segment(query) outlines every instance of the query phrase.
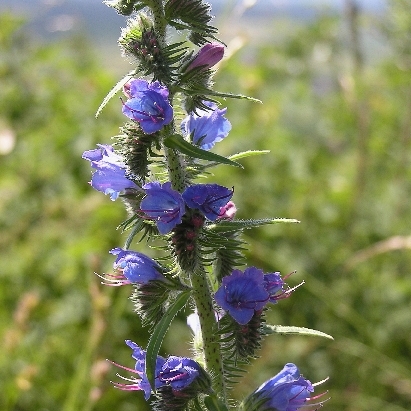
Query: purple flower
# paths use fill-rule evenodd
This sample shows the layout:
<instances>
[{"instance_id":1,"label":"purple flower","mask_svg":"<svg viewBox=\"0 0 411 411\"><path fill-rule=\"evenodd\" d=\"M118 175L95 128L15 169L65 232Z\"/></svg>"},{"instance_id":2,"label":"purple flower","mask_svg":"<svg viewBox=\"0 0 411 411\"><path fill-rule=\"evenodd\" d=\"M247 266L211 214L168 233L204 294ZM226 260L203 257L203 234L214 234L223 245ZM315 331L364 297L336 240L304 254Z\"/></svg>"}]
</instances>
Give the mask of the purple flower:
<instances>
[{"instance_id":1,"label":"purple flower","mask_svg":"<svg viewBox=\"0 0 411 411\"><path fill-rule=\"evenodd\" d=\"M134 182L126 178L126 167L121 157L115 153L113 147L110 145L97 144L98 149L90 150L84 152L82 158L90 161L92 168L96 169L96 171L93 175L90 183L93 188L106 194L110 195L111 200L116 200L121 192L127 189L134 189L138 188Z\"/></svg>"},{"instance_id":2,"label":"purple flower","mask_svg":"<svg viewBox=\"0 0 411 411\"><path fill-rule=\"evenodd\" d=\"M194 144L205 150L209 150L218 142L222 141L228 134L231 129L231 123L224 116L226 112L226 108L220 110L215 103L209 102L204 102L211 110L204 110L198 109L196 113L193 112L182 121L181 126L182 132L186 135L190 136Z\"/></svg>"},{"instance_id":3,"label":"purple flower","mask_svg":"<svg viewBox=\"0 0 411 411\"><path fill-rule=\"evenodd\" d=\"M134 369L122 366L116 363L113 364L132 373L136 374L140 377L138 378L133 377L129 379L124 377L128 381L132 382L132 384L114 383L112 384L117 388L128 391L132 391L139 390L144 391L145 400L148 400L151 394L152 388L145 373L146 351L141 349L138 345L130 340L126 340L126 344L133 350L132 356L136 361ZM159 388L165 384L157 378L165 362L164 358L160 356L157 356L155 374L157 377L155 380L155 389Z\"/></svg>"},{"instance_id":4,"label":"purple flower","mask_svg":"<svg viewBox=\"0 0 411 411\"><path fill-rule=\"evenodd\" d=\"M277 375L264 383L246 399L244 410L253 409L252 403L259 403L258 411L296 411L305 405L314 389L311 382L302 377L296 365L288 362L284 367Z\"/></svg>"},{"instance_id":5,"label":"purple flower","mask_svg":"<svg viewBox=\"0 0 411 411\"><path fill-rule=\"evenodd\" d=\"M205 44L198 52L193 58L191 62L187 68L187 72L195 68L200 67L204 70L210 68L219 62L223 58L224 54L224 46L219 43L215 42L210 42L212 43Z\"/></svg>"},{"instance_id":6,"label":"purple flower","mask_svg":"<svg viewBox=\"0 0 411 411\"><path fill-rule=\"evenodd\" d=\"M239 270L233 270L232 275L222 278L222 284L215 294L215 299L218 305L232 316L239 324L244 325L248 323L256 312L261 311L268 301L270 296L267 290L266 291L263 271L254 267L249 267L243 272Z\"/></svg>"},{"instance_id":7,"label":"purple flower","mask_svg":"<svg viewBox=\"0 0 411 411\"><path fill-rule=\"evenodd\" d=\"M197 184L188 187L182 194L182 196L188 207L199 209L209 220L214 221L220 216L222 207L226 206L233 194L233 190L229 190L228 188L215 184Z\"/></svg>"},{"instance_id":8,"label":"purple flower","mask_svg":"<svg viewBox=\"0 0 411 411\"><path fill-rule=\"evenodd\" d=\"M135 121L140 123L142 130L148 135L160 130L165 125L169 124L173 118L173 110L169 102L168 97L169 93L167 88L163 86L157 81L150 83L142 79L136 79L129 82L126 89L129 98L123 105L122 111L126 116Z\"/></svg>"},{"instance_id":9,"label":"purple flower","mask_svg":"<svg viewBox=\"0 0 411 411\"><path fill-rule=\"evenodd\" d=\"M185 206L184 201L180 193L172 189L170 181L162 185L158 182L153 182L144 185L143 188L147 195L141 202L140 208L148 217L155 219L158 229L161 234L165 234L171 231L177 224L181 223L185 210Z\"/></svg>"},{"instance_id":10,"label":"purple flower","mask_svg":"<svg viewBox=\"0 0 411 411\"><path fill-rule=\"evenodd\" d=\"M185 390L188 395L189 393L186 389L190 387L190 392L194 396L199 392L207 392L211 386L211 382L203 368L194 360L184 357L171 356L166 359L160 356L157 356L155 371L155 388L157 389L161 387L168 386L174 391L178 391ZM133 369L114 363L113 364L134 374L137 374L139 378L132 377L131 379L126 378L132 384L113 383L116 388L129 391L138 390L143 390L147 401L152 393L152 388L145 373L146 359L146 351L140 348L137 344L130 340L126 340L126 344L133 350L132 357L136 362Z\"/></svg>"},{"instance_id":11,"label":"purple flower","mask_svg":"<svg viewBox=\"0 0 411 411\"><path fill-rule=\"evenodd\" d=\"M170 356L165 363L161 369L159 376L159 380L164 383L171 386L173 390L179 391L189 386L194 380L200 376L201 372L201 368L199 364L195 361L191 359L184 357Z\"/></svg>"},{"instance_id":12,"label":"purple flower","mask_svg":"<svg viewBox=\"0 0 411 411\"><path fill-rule=\"evenodd\" d=\"M117 256L113 266L115 270L120 270L125 279L123 280L121 285L126 284L133 283L146 284L150 281L157 280L165 280L164 276L161 274L162 268L155 261L143 254L135 251L131 251L120 248L115 248L110 251L110 253Z\"/></svg>"}]
</instances>

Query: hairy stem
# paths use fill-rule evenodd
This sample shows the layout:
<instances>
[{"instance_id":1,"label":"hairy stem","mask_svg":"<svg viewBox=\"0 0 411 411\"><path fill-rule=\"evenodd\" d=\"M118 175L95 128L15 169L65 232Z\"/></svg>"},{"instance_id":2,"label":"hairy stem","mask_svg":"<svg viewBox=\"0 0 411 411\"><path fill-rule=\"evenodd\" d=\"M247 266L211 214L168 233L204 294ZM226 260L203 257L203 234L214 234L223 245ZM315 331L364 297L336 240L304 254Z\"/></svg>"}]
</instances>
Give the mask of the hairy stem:
<instances>
[{"instance_id":1,"label":"hairy stem","mask_svg":"<svg viewBox=\"0 0 411 411\"><path fill-rule=\"evenodd\" d=\"M190 273L190 277L196 309L199 317L203 343L205 366L211 375L213 383L213 389L222 400L225 400L225 390L223 366L220 347L219 343L216 336L216 320L209 286L206 273L202 266L200 269Z\"/></svg>"},{"instance_id":2,"label":"hairy stem","mask_svg":"<svg viewBox=\"0 0 411 411\"><path fill-rule=\"evenodd\" d=\"M166 21L164 17L164 11L163 0L151 0L151 8L153 13L154 19L154 26L157 37L160 42L160 43L164 44L165 42L166 28Z\"/></svg>"},{"instance_id":3,"label":"hairy stem","mask_svg":"<svg viewBox=\"0 0 411 411\"><path fill-rule=\"evenodd\" d=\"M164 151L167 164L168 172L173 189L178 191L183 192L186 187L186 182L184 166L181 159L179 155L175 150L170 148L164 147Z\"/></svg>"}]
</instances>

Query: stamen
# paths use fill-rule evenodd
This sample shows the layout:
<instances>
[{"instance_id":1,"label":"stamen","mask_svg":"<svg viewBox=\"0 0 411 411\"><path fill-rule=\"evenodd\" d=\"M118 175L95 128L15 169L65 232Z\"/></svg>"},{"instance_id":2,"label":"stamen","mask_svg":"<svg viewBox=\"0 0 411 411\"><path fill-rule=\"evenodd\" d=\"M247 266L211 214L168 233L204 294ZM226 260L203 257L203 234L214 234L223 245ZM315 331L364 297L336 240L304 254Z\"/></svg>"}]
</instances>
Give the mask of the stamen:
<instances>
[{"instance_id":1,"label":"stamen","mask_svg":"<svg viewBox=\"0 0 411 411\"><path fill-rule=\"evenodd\" d=\"M133 369L123 366L108 359L105 360L107 361L119 368L123 369L131 373L137 374L140 375L135 369Z\"/></svg>"},{"instance_id":2,"label":"stamen","mask_svg":"<svg viewBox=\"0 0 411 411\"><path fill-rule=\"evenodd\" d=\"M132 283L123 276L125 275L119 275L107 274L101 275L97 273L93 273L103 280L105 280L100 283L107 286L115 286L113 287L131 284Z\"/></svg>"}]
</instances>

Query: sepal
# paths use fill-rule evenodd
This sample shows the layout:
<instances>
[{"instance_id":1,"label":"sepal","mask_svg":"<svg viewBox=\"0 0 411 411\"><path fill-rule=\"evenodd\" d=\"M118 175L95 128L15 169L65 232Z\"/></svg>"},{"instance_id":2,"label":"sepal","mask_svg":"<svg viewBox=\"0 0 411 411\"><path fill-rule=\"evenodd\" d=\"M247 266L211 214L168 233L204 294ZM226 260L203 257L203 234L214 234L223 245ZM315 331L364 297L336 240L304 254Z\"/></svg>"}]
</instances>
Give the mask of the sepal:
<instances>
[{"instance_id":1,"label":"sepal","mask_svg":"<svg viewBox=\"0 0 411 411\"><path fill-rule=\"evenodd\" d=\"M226 361L234 363L241 362L248 362L249 359L256 358L256 353L261 347L261 343L263 335L263 329L265 322L264 313L265 309L264 310L256 311L250 321L246 324L242 325L237 322L229 315L224 315L219 322L220 328L219 332L223 347L224 356Z\"/></svg>"},{"instance_id":2,"label":"sepal","mask_svg":"<svg viewBox=\"0 0 411 411\"><path fill-rule=\"evenodd\" d=\"M146 284L136 285L131 298L135 306L135 310L139 315L142 321L142 325L152 330L161 319L171 304L170 303L170 297L173 291L187 291L187 287L182 284L178 279L173 279L167 276L165 281L151 281Z\"/></svg>"},{"instance_id":3,"label":"sepal","mask_svg":"<svg viewBox=\"0 0 411 411\"><path fill-rule=\"evenodd\" d=\"M127 122L124 126L120 128L121 134L115 137L118 143L118 152L122 155L130 173L134 180L139 182L140 186L144 184L149 173L149 166L153 161L152 159L160 156L153 151L155 150L159 151L161 148L159 138L159 132L148 134L144 133L138 123L134 122Z\"/></svg>"},{"instance_id":4,"label":"sepal","mask_svg":"<svg viewBox=\"0 0 411 411\"><path fill-rule=\"evenodd\" d=\"M224 276L230 275L234 268L244 264L245 260L243 252L245 250L244 243L236 233L216 233L207 229L208 225L206 225L201 237L200 241L204 254L204 264L211 264L206 258L207 256L211 256L211 262L214 268L213 272L216 280L219 284Z\"/></svg>"},{"instance_id":5,"label":"sepal","mask_svg":"<svg viewBox=\"0 0 411 411\"><path fill-rule=\"evenodd\" d=\"M192 272L199 262L198 249L198 239L205 220L204 216L198 212L189 209L183 217L181 223L174 227L171 238L171 245L175 256L182 270Z\"/></svg>"}]
</instances>

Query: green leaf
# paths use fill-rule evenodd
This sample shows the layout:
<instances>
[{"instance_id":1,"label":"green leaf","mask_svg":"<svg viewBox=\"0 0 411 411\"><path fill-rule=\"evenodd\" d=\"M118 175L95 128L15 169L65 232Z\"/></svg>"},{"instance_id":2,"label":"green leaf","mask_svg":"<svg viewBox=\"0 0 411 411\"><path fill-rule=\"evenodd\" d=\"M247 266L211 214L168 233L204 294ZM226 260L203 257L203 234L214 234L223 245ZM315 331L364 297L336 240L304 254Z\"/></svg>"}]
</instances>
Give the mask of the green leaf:
<instances>
[{"instance_id":1,"label":"green leaf","mask_svg":"<svg viewBox=\"0 0 411 411\"><path fill-rule=\"evenodd\" d=\"M135 70L132 70L124 77L114 86L103 100L98 109L95 115L96 119L98 117L103 109L107 104L115 95L117 92L121 90L124 85L131 79L132 79L134 74L135 74Z\"/></svg>"},{"instance_id":2,"label":"green leaf","mask_svg":"<svg viewBox=\"0 0 411 411\"><path fill-rule=\"evenodd\" d=\"M179 294L179 295L155 327L148 343L146 357L145 372L152 389L155 390L155 369L157 357L164 337L171 323L178 311L184 307L190 297L191 293L187 291Z\"/></svg>"},{"instance_id":3,"label":"green leaf","mask_svg":"<svg viewBox=\"0 0 411 411\"><path fill-rule=\"evenodd\" d=\"M237 167L243 168L242 165L225 157L216 154L202 149L186 141L182 136L178 134L173 135L168 137L164 140L164 145L169 148L175 149L182 153L191 157L210 161L222 164L226 164L231 165Z\"/></svg>"},{"instance_id":4,"label":"green leaf","mask_svg":"<svg viewBox=\"0 0 411 411\"><path fill-rule=\"evenodd\" d=\"M232 155L228 156L229 159L234 161L239 159L257 155L266 154L270 153L270 150L247 150L249 151L242 152Z\"/></svg>"},{"instance_id":5,"label":"green leaf","mask_svg":"<svg viewBox=\"0 0 411 411\"><path fill-rule=\"evenodd\" d=\"M218 92L213 90L207 89L207 95L210 95L218 97L228 98L243 99L254 102L261 103L262 105L262 101L256 98L240 94L224 93Z\"/></svg>"},{"instance_id":6,"label":"green leaf","mask_svg":"<svg viewBox=\"0 0 411 411\"><path fill-rule=\"evenodd\" d=\"M263 330L264 335L277 334L295 334L311 336L316 336L334 340L333 337L327 334L320 331L302 327L291 326L271 325L264 325Z\"/></svg>"},{"instance_id":7,"label":"green leaf","mask_svg":"<svg viewBox=\"0 0 411 411\"><path fill-rule=\"evenodd\" d=\"M226 405L215 395L209 395L204 398L204 404L209 411L228 411L228 409Z\"/></svg>"},{"instance_id":8,"label":"green leaf","mask_svg":"<svg viewBox=\"0 0 411 411\"><path fill-rule=\"evenodd\" d=\"M236 220L232 221L222 220L220 222L208 225L207 228L208 230L219 233L229 232L233 232L244 229L249 229L265 225L269 225L281 223L300 223L300 221L295 219L281 218L267 218L263 219Z\"/></svg>"}]
</instances>

